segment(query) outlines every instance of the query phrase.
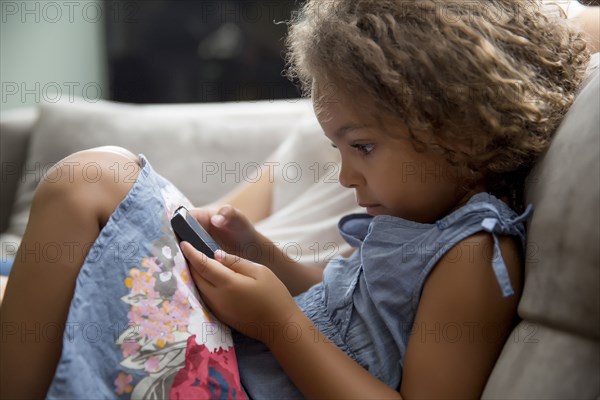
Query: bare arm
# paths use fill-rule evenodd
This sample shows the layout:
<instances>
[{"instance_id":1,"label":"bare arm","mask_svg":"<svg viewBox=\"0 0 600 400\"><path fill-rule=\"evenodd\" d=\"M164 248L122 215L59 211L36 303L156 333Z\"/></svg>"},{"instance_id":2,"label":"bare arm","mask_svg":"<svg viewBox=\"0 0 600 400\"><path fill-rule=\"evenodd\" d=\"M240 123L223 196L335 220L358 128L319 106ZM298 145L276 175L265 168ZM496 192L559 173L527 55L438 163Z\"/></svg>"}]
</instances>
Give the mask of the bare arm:
<instances>
[{"instance_id":1,"label":"bare arm","mask_svg":"<svg viewBox=\"0 0 600 400\"><path fill-rule=\"evenodd\" d=\"M256 232L256 238L257 248L248 248L247 252L256 251L258 257L250 257L250 254L239 254L245 258L250 258L254 261L270 268L286 286L292 295L296 295L305 291L313 285L321 281L323 272L321 268L310 265L305 265L295 261L289 257L268 238ZM205 207L219 208L224 205L229 205L238 210L253 224L271 215L272 210L273 180L269 169L266 165L261 168L260 178L256 181L242 183L233 190ZM274 158L272 154L269 159Z\"/></svg>"},{"instance_id":2,"label":"bare arm","mask_svg":"<svg viewBox=\"0 0 600 400\"><path fill-rule=\"evenodd\" d=\"M494 241L489 233L478 233L457 244L458 252L449 251L438 263L425 283L405 355L401 394L407 398L480 398L488 378L510 332L522 288L522 264L517 244L514 238L503 236L499 238L501 250L515 294L504 298L492 268ZM461 254L458 260L455 254Z\"/></svg>"},{"instance_id":3,"label":"bare arm","mask_svg":"<svg viewBox=\"0 0 600 400\"><path fill-rule=\"evenodd\" d=\"M290 339L288 335L279 333L271 343L266 342L275 357L286 373L306 398L333 399L401 399L400 393L392 389L376 378L325 337L299 309L283 326L285 332L299 332L296 338ZM294 331L288 328L294 326Z\"/></svg>"},{"instance_id":4,"label":"bare arm","mask_svg":"<svg viewBox=\"0 0 600 400\"><path fill-rule=\"evenodd\" d=\"M190 210L191 214L203 225L223 250L249 260L266 266L273 271L286 286L289 292L295 295L304 291L322 279L322 268L318 266L305 265L290 258L272 241L257 231L247 217L238 209L228 204L223 205L209 206ZM222 221L217 224L214 219L217 214L222 217Z\"/></svg>"},{"instance_id":5,"label":"bare arm","mask_svg":"<svg viewBox=\"0 0 600 400\"><path fill-rule=\"evenodd\" d=\"M211 207L218 207L225 204L228 204L242 211L253 225L271 214L273 190L273 179L267 166L261 167L261 175L257 181L247 181L239 185L230 192L206 206Z\"/></svg>"},{"instance_id":6,"label":"bare arm","mask_svg":"<svg viewBox=\"0 0 600 400\"><path fill-rule=\"evenodd\" d=\"M258 242L261 246L260 254L261 256L256 262L266 266L273 271L278 278L282 281L293 297L305 291L315 284L322 281L323 273L323 269L313 265L305 265L294 260L289 257L269 239L257 232L258 238Z\"/></svg>"}]
</instances>

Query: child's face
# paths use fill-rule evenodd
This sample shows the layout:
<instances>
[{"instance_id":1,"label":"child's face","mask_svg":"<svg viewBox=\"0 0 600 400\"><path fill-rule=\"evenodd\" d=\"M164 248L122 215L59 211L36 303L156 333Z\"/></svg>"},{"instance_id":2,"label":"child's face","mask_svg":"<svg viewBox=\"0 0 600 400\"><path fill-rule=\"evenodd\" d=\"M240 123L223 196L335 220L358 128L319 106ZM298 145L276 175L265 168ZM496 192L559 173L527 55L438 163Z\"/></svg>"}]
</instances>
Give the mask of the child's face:
<instances>
[{"instance_id":1,"label":"child's face","mask_svg":"<svg viewBox=\"0 0 600 400\"><path fill-rule=\"evenodd\" d=\"M413 148L406 126L400 122L386 126L385 130L376 124L366 111L351 106L343 101L318 103L315 107L315 113L326 135L338 149L341 155L340 184L355 190L357 203L361 206L366 207L369 214L374 215L386 214L424 223L433 223L468 201L474 190L468 192L461 188L457 179L459 173L446 162L442 156L429 152L418 152ZM483 187L476 187L474 191L482 191Z\"/></svg>"}]
</instances>

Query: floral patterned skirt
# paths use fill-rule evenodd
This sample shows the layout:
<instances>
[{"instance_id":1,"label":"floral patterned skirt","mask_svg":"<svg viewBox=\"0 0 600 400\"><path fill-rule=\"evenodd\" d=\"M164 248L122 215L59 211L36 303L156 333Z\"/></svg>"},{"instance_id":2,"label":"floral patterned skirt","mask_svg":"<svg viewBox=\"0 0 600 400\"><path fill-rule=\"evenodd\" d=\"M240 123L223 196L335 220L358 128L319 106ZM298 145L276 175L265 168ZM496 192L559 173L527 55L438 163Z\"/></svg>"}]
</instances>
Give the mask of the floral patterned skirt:
<instances>
[{"instance_id":1,"label":"floral patterned skirt","mask_svg":"<svg viewBox=\"0 0 600 400\"><path fill-rule=\"evenodd\" d=\"M240 383L237 361L230 330L211 315L202 302L170 224L170 217L179 205L191 207L190 202L174 185L154 171L144 155L139 154L142 169L131 190L115 210L91 247L78 276L62 341L62 354L47 396L48 399L73 398L165 399L248 398Z\"/></svg>"}]
</instances>

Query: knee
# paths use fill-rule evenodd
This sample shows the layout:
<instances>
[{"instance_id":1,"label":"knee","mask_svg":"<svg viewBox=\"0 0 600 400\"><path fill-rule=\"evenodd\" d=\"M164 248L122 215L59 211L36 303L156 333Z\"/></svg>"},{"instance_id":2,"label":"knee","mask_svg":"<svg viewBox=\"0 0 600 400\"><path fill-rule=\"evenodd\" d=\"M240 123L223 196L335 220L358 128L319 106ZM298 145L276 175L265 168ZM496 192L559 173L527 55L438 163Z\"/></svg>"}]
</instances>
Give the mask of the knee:
<instances>
[{"instance_id":1,"label":"knee","mask_svg":"<svg viewBox=\"0 0 600 400\"><path fill-rule=\"evenodd\" d=\"M141 167L138 157L128 150L124 148L116 146L102 146L76 152L59 161L44 174L42 181L43 184L57 183L62 186L67 185L82 185L87 186L91 184L107 185L113 183L117 184L122 183L128 183L132 177L135 178Z\"/></svg>"},{"instance_id":2,"label":"knee","mask_svg":"<svg viewBox=\"0 0 600 400\"><path fill-rule=\"evenodd\" d=\"M140 167L139 157L133 153L129 150L123 147L111 145L107 145L105 146L101 146L81 151L75 154L83 153L85 155L91 154L92 158L96 157L103 161L107 161L116 163L123 162L132 164L136 164Z\"/></svg>"},{"instance_id":3,"label":"knee","mask_svg":"<svg viewBox=\"0 0 600 400\"><path fill-rule=\"evenodd\" d=\"M94 203L100 203L97 208L106 208L111 209L124 197L134 184L141 169L139 158L130 151L124 148L115 146L102 146L74 153L62 159L46 172L36 190L34 198L47 198L52 197L64 200L71 199L87 204Z\"/></svg>"}]
</instances>

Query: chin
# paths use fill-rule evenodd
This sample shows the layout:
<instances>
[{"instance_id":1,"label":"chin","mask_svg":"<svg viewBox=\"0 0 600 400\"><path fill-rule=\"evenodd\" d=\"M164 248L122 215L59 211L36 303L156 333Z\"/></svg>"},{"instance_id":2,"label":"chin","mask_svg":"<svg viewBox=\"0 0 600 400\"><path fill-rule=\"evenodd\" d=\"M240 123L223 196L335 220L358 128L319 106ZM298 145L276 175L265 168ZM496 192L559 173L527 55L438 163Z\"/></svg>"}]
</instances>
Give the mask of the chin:
<instances>
[{"instance_id":1,"label":"chin","mask_svg":"<svg viewBox=\"0 0 600 400\"><path fill-rule=\"evenodd\" d=\"M386 210L380 205L376 206L370 207L366 207L366 212L370 215L374 216L377 215L381 215L386 214Z\"/></svg>"}]
</instances>

